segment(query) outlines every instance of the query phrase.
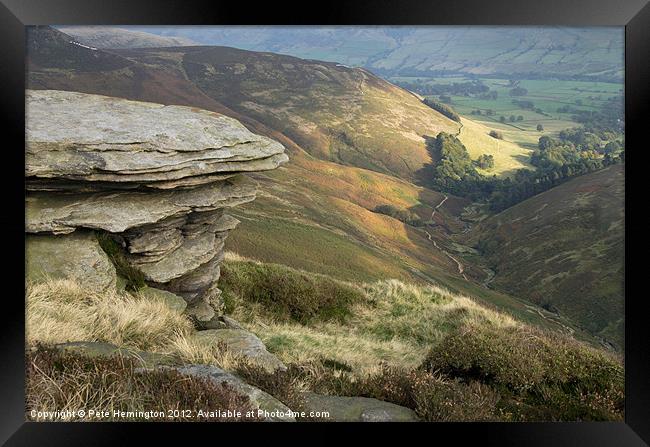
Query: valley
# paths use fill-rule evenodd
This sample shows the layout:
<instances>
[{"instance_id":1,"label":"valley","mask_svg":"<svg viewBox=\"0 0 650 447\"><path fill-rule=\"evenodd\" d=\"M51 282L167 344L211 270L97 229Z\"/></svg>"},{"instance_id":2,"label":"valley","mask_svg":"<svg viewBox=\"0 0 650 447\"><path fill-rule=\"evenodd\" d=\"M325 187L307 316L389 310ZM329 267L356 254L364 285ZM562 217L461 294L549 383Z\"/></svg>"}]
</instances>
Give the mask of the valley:
<instances>
[{"instance_id":1,"label":"valley","mask_svg":"<svg viewBox=\"0 0 650 447\"><path fill-rule=\"evenodd\" d=\"M623 419L625 150L619 35L615 30L471 28L265 28L184 28L31 26L27 38L28 120L39 120L29 133L26 208L32 263L27 278L29 393L37 407L85 368L102 377L113 369L114 353L121 357L117 382L130 401L111 405L139 406L145 401L204 402L239 394L243 405L297 410L316 405L334 405L338 420L363 420L367 405L376 405L389 420L477 421L619 420ZM93 266L75 265L75 256L38 256L67 241L93 259ZM151 371L138 377L132 355L147 366L172 365L173 375ZM97 267L101 266L101 290L86 287ZM39 275L39 265L58 274L68 268L76 277ZM230 384L216 391L194 379L208 377L213 384ZM148 383L174 383L160 392ZM177 388L182 376L190 389ZM352 416L340 409L354 406Z\"/></svg>"}]
</instances>

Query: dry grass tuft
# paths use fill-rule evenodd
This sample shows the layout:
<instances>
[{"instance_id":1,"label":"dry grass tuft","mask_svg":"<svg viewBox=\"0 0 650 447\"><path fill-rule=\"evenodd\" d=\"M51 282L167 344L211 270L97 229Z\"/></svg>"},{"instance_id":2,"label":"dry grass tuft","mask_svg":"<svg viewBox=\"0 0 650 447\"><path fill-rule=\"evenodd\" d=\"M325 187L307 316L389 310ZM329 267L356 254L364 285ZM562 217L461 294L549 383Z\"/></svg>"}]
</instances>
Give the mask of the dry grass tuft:
<instances>
[{"instance_id":1,"label":"dry grass tuft","mask_svg":"<svg viewBox=\"0 0 650 447\"><path fill-rule=\"evenodd\" d=\"M26 331L28 343L55 344L76 341L105 342L121 347L178 356L182 361L215 365L230 370L241 360L232 353L217 346L211 345L194 336L195 330L190 320L167 306L164 302L136 294L111 292L95 293L70 280L50 280L42 283L28 284L27 289Z\"/></svg>"}]
</instances>

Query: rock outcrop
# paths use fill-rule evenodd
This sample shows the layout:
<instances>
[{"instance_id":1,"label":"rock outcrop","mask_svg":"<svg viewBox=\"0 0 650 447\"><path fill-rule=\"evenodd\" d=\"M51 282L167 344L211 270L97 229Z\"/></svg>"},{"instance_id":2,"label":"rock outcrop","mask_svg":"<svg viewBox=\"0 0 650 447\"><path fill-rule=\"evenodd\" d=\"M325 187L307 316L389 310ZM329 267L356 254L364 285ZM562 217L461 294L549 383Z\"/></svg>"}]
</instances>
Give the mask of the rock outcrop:
<instances>
[{"instance_id":1,"label":"rock outcrop","mask_svg":"<svg viewBox=\"0 0 650 447\"><path fill-rule=\"evenodd\" d=\"M112 286L116 281L106 280L101 273L108 268L97 251L97 260L92 259L97 249L90 230L105 232L123 249L125 258L131 266L141 271L148 285L171 292L184 298L188 305L186 312L202 326L219 314L222 304L217 286L225 239L239 222L226 213L227 209L254 200L257 185L243 173L273 169L288 160L281 143L252 133L234 119L212 112L189 107L169 106L73 92L41 90L26 92L26 120L26 217L28 271L35 277L49 274L47 265L71 263L97 272L82 278L95 277L98 283L87 284L93 289ZM57 257L57 262L43 264L38 252Z\"/></svg>"}]
</instances>

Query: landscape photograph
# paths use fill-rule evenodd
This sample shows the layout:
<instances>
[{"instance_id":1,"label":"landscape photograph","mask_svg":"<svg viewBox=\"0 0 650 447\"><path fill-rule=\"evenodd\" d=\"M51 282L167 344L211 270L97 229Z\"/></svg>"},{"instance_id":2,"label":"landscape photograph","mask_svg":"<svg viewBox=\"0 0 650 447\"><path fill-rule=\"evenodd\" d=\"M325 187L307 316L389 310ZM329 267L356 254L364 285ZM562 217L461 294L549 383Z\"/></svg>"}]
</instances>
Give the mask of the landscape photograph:
<instances>
[{"instance_id":1,"label":"landscape photograph","mask_svg":"<svg viewBox=\"0 0 650 447\"><path fill-rule=\"evenodd\" d=\"M31 421L338 422L440 422L623 421L625 404L625 200L624 27L411 26L28 26L26 35L25 104L25 343L26 419Z\"/></svg>"}]
</instances>

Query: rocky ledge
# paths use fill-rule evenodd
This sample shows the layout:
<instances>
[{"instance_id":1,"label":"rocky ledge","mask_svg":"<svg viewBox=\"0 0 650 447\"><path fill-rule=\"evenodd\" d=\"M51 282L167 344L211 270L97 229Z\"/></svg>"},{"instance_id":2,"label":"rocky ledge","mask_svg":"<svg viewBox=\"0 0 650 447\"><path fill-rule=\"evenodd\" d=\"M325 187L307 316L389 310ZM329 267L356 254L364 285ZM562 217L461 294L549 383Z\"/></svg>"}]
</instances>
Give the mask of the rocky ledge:
<instances>
[{"instance_id":1,"label":"rocky ledge","mask_svg":"<svg viewBox=\"0 0 650 447\"><path fill-rule=\"evenodd\" d=\"M149 286L175 293L187 301L187 313L202 327L213 327L222 305L217 285L225 238L239 222L226 213L227 209L254 200L257 186L244 173L274 169L288 160L282 145L274 140L252 133L236 120L216 113L189 107L169 106L73 92L39 90L26 92L26 225L28 253L45 255L27 257L28 273L34 278L81 272L90 288L112 287L111 272L90 230L108 235L122 251L129 265L141 273Z\"/></svg>"}]
</instances>

